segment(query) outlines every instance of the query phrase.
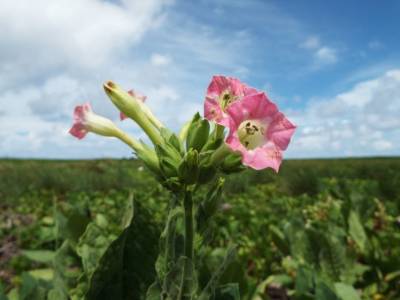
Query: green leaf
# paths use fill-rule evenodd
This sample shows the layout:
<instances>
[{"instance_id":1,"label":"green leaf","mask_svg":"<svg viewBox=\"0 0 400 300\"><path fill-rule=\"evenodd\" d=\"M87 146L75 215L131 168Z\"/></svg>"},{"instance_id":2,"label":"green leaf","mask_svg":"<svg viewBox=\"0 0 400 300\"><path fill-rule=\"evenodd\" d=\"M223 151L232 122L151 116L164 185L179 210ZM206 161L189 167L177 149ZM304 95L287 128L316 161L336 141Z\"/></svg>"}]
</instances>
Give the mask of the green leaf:
<instances>
[{"instance_id":1,"label":"green leaf","mask_svg":"<svg viewBox=\"0 0 400 300\"><path fill-rule=\"evenodd\" d=\"M348 223L349 225L349 233L352 238L363 253L366 253L367 249L367 237L364 229L361 223L359 216L356 212L352 211L351 211L349 215Z\"/></svg>"},{"instance_id":2,"label":"green leaf","mask_svg":"<svg viewBox=\"0 0 400 300\"><path fill-rule=\"evenodd\" d=\"M396 271L389 273L385 275L385 281L388 282L392 281L392 280L397 278L400 277L400 270L399 270L397 271Z\"/></svg>"},{"instance_id":3,"label":"green leaf","mask_svg":"<svg viewBox=\"0 0 400 300\"><path fill-rule=\"evenodd\" d=\"M148 287L154 281L156 274L154 267L158 252L159 229L153 223L149 212L135 202L133 217L129 226L125 228L118 238L111 243L102 257L90 280L89 290L86 295L86 299L91 300L111 299L115 300L130 299L143 299Z\"/></svg>"},{"instance_id":4,"label":"green leaf","mask_svg":"<svg viewBox=\"0 0 400 300\"><path fill-rule=\"evenodd\" d=\"M44 250L22 250L21 252L24 256L33 261L41 263L51 263L54 258L55 254L55 252L54 251Z\"/></svg>"},{"instance_id":5,"label":"green leaf","mask_svg":"<svg viewBox=\"0 0 400 300\"><path fill-rule=\"evenodd\" d=\"M316 300L339 300L334 291L325 283L321 281L318 281L316 286L315 299Z\"/></svg>"},{"instance_id":6,"label":"green leaf","mask_svg":"<svg viewBox=\"0 0 400 300\"><path fill-rule=\"evenodd\" d=\"M23 273L21 277L22 282L18 292L19 298L19 300L41 300L46 299L46 296L47 292L45 287L36 279L27 273Z\"/></svg>"},{"instance_id":7,"label":"green leaf","mask_svg":"<svg viewBox=\"0 0 400 300\"><path fill-rule=\"evenodd\" d=\"M46 269L36 269L28 271L28 274L35 278L36 279L40 279L42 280L49 281L53 279L54 273L53 269L48 268Z\"/></svg>"},{"instance_id":8,"label":"green leaf","mask_svg":"<svg viewBox=\"0 0 400 300\"><path fill-rule=\"evenodd\" d=\"M359 300L361 299L359 294L357 292L353 287L353 286L342 283L339 282L334 284L336 290L336 294L338 295L341 300Z\"/></svg>"},{"instance_id":9,"label":"green leaf","mask_svg":"<svg viewBox=\"0 0 400 300\"><path fill-rule=\"evenodd\" d=\"M240 298L239 285L236 283L230 283L221 286L217 288L216 292L216 296L215 299L220 300L240 300Z\"/></svg>"},{"instance_id":10,"label":"green leaf","mask_svg":"<svg viewBox=\"0 0 400 300\"><path fill-rule=\"evenodd\" d=\"M181 282L183 275L184 269L186 262L188 259L187 257L181 256L166 275L164 281L162 289L164 295L168 296L167 300L168 299L178 299L178 298L181 293Z\"/></svg>"},{"instance_id":11,"label":"green leaf","mask_svg":"<svg viewBox=\"0 0 400 300\"><path fill-rule=\"evenodd\" d=\"M64 242L61 246L56 252L53 262L53 268L54 272L53 277L53 289L49 290L48 296L49 300L68 300L68 286L66 277L66 273L69 266L71 262L68 261L68 255L70 248L68 241L64 241Z\"/></svg>"},{"instance_id":12,"label":"green leaf","mask_svg":"<svg viewBox=\"0 0 400 300\"><path fill-rule=\"evenodd\" d=\"M313 271L310 270L304 267L299 267L296 274L295 288L297 293L305 294L312 291L314 288L314 280Z\"/></svg>"},{"instance_id":13,"label":"green leaf","mask_svg":"<svg viewBox=\"0 0 400 300\"><path fill-rule=\"evenodd\" d=\"M7 295L8 299L9 300L22 300L19 297L18 293L18 289L16 288L14 288L10 290Z\"/></svg>"},{"instance_id":14,"label":"green leaf","mask_svg":"<svg viewBox=\"0 0 400 300\"><path fill-rule=\"evenodd\" d=\"M171 134L170 139L169 137L168 141L171 145L175 147L176 151L177 149L182 155L184 152L180 139L174 134Z\"/></svg>"},{"instance_id":15,"label":"green leaf","mask_svg":"<svg viewBox=\"0 0 400 300\"><path fill-rule=\"evenodd\" d=\"M236 255L236 248L234 247L229 247L223 261L217 270L215 271L210 280L204 288L201 293L198 299L199 300L208 300L213 298L215 294L215 291L219 282L220 278L224 273L227 268L234 259Z\"/></svg>"},{"instance_id":16,"label":"green leaf","mask_svg":"<svg viewBox=\"0 0 400 300\"><path fill-rule=\"evenodd\" d=\"M175 204L176 199L174 199L171 202L166 224L164 229L160 236L159 249L159 255L156 262L156 267L158 278L162 279L169 272L171 267L177 256L176 251L176 226L178 218L183 213L181 207L175 207L176 203Z\"/></svg>"},{"instance_id":17,"label":"green leaf","mask_svg":"<svg viewBox=\"0 0 400 300\"><path fill-rule=\"evenodd\" d=\"M67 206L64 212L59 211L61 210L57 210L55 214L56 216L56 226L59 238L61 238L70 240L73 245L77 243L80 237L85 231L86 227L90 221L90 213L85 205L81 205L77 206Z\"/></svg>"},{"instance_id":18,"label":"green leaf","mask_svg":"<svg viewBox=\"0 0 400 300\"><path fill-rule=\"evenodd\" d=\"M156 282L152 284L147 291L145 299L148 300L161 300L162 290L160 284L157 282Z\"/></svg>"},{"instance_id":19,"label":"green leaf","mask_svg":"<svg viewBox=\"0 0 400 300\"><path fill-rule=\"evenodd\" d=\"M55 289L53 289L48 293L47 298L47 300L67 300L69 299L67 295L65 295L63 291Z\"/></svg>"},{"instance_id":20,"label":"green leaf","mask_svg":"<svg viewBox=\"0 0 400 300\"><path fill-rule=\"evenodd\" d=\"M201 233L207 228L207 224L216 212L218 207L219 202L222 194L222 190L224 183L224 179L222 178L217 179L211 188L206 195L203 200L199 205L197 210L196 215L197 230Z\"/></svg>"},{"instance_id":21,"label":"green leaf","mask_svg":"<svg viewBox=\"0 0 400 300\"><path fill-rule=\"evenodd\" d=\"M0 282L0 300L8 300L8 297L6 296L4 288L2 282Z\"/></svg>"},{"instance_id":22,"label":"green leaf","mask_svg":"<svg viewBox=\"0 0 400 300\"><path fill-rule=\"evenodd\" d=\"M283 232L277 227L273 225L270 225L269 227L269 231L271 235L272 240L275 245L279 250L282 254L286 256L290 254L290 250L288 242Z\"/></svg>"},{"instance_id":23,"label":"green leaf","mask_svg":"<svg viewBox=\"0 0 400 300\"><path fill-rule=\"evenodd\" d=\"M323 273L329 277L333 281L339 281L342 274L346 267L346 248L340 240L334 236L321 236L320 266Z\"/></svg>"}]
</instances>

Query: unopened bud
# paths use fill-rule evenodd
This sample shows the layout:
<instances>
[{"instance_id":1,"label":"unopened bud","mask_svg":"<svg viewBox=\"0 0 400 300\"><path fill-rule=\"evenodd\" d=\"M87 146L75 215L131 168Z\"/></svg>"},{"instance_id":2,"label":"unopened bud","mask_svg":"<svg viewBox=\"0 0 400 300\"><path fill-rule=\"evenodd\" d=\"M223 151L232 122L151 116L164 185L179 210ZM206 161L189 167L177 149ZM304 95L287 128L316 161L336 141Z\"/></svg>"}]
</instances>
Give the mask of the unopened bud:
<instances>
[{"instance_id":1,"label":"unopened bud","mask_svg":"<svg viewBox=\"0 0 400 300\"><path fill-rule=\"evenodd\" d=\"M207 141L209 137L210 126L208 121L204 119L202 119L198 113L194 116L194 117L189 127L189 128L186 141L186 146L188 150L192 148L200 152Z\"/></svg>"},{"instance_id":2,"label":"unopened bud","mask_svg":"<svg viewBox=\"0 0 400 300\"><path fill-rule=\"evenodd\" d=\"M199 159L197 150L190 149L186 154L184 158L179 167L179 175L183 183L188 184L192 184L196 183L198 178L199 172Z\"/></svg>"}]
</instances>

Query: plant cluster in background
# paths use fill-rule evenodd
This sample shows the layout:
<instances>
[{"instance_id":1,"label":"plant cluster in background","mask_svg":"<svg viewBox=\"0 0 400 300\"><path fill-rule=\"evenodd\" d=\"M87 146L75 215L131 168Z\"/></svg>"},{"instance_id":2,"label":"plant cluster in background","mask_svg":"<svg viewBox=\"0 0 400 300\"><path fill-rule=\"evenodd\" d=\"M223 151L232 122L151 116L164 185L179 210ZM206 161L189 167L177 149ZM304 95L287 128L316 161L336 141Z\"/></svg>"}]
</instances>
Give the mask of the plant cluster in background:
<instances>
[{"instance_id":1,"label":"plant cluster in background","mask_svg":"<svg viewBox=\"0 0 400 300\"><path fill-rule=\"evenodd\" d=\"M224 191L218 205L218 214L207 223L210 229L209 246L203 248L202 256L204 264L199 271L199 284L203 285L212 270L217 269L225 252L225 247L233 242L237 245L237 255L220 279L221 285L234 281L239 283L241 299L341 299L396 299L400 298L399 237L400 220L399 159L355 159L341 160L285 161L278 177L270 169L261 172L247 171L227 177ZM78 283L83 273L89 272L90 264L84 263L94 253L92 265L100 265L100 258L120 233L129 216L128 194L134 189L135 199L151 222L151 231L142 230L157 236L162 230L170 193L153 184L154 180L142 167L139 161L126 160L122 161L45 162L41 161L0 161L1 195L4 202L0 216L0 241L1 246L0 275L4 293L11 299L44 299L46 293L61 286L74 299L79 299L89 286ZM78 240L79 246L70 246L68 252L59 248L66 240L69 245L74 236L81 236ZM81 225L89 222L88 231L98 230L98 235L83 234L83 226L71 226L81 220ZM58 266L67 260L72 262L64 266L63 273L67 275L62 281L57 279ZM196 195L200 200L206 192L201 188ZM120 270L121 265L115 264L115 269ZM64 222L67 218L75 222ZM316 245L313 249L307 245ZM77 252L77 248L86 250ZM329 260L329 252L333 259Z\"/></svg>"}]
</instances>

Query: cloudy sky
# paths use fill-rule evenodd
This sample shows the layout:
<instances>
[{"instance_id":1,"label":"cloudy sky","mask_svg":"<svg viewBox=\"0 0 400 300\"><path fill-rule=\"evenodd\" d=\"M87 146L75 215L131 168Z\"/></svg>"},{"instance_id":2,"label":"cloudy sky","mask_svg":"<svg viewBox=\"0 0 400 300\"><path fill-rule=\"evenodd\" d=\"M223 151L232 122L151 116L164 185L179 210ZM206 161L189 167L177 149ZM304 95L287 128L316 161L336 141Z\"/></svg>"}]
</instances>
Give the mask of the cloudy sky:
<instances>
[{"instance_id":1,"label":"cloudy sky","mask_svg":"<svg viewBox=\"0 0 400 300\"><path fill-rule=\"evenodd\" d=\"M205 90L213 74L223 74L237 77L252 86L264 90L297 125L298 129L286 157L332 157L400 154L400 41L398 37L400 2L395 0L334 1L222 0L176 1L170 0L0 0L0 157L77 158L110 157L129 157L130 149L116 140L103 138L90 134L81 142L68 134L74 106L89 101L96 112L112 119L137 138L144 138L132 122L118 122L118 113L103 93L102 82L111 79L121 84L124 88L137 90L148 96L147 103L161 120L176 131L196 110L201 112Z\"/></svg>"}]
</instances>

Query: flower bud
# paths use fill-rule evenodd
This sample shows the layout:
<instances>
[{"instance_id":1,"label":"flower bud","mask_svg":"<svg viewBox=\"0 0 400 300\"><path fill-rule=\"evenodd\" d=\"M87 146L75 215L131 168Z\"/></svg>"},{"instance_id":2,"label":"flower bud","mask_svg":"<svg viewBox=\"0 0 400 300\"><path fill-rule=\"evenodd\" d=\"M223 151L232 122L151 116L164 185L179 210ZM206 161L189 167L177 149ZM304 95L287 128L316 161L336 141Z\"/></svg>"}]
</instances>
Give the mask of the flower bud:
<instances>
[{"instance_id":1,"label":"flower bud","mask_svg":"<svg viewBox=\"0 0 400 300\"><path fill-rule=\"evenodd\" d=\"M147 134L154 144L161 144L161 138L157 130L154 126L152 120L156 120L154 116L149 113L149 109L145 106L143 102L137 99L122 89L117 85L111 81L104 84L104 89L107 94L115 106L126 116L130 118L136 122L145 132Z\"/></svg>"},{"instance_id":2,"label":"flower bud","mask_svg":"<svg viewBox=\"0 0 400 300\"><path fill-rule=\"evenodd\" d=\"M207 141L209 137L210 126L208 121L204 119L202 119L198 113L194 116L194 117L190 125L187 136L186 142L186 146L188 150L192 148L200 152Z\"/></svg>"},{"instance_id":3,"label":"flower bud","mask_svg":"<svg viewBox=\"0 0 400 300\"><path fill-rule=\"evenodd\" d=\"M198 178L199 172L199 158L197 150L191 149L186 153L186 154L180 165L178 170L181 181L186 184L192 184L196 183Z\"/></svg>"},{"instance_id":4,"label":"flower bud","mask_svg":"<svg viewBox=\"0 0 400 300\"><path fill-rule=\"evenodd\" d=\"M176 177L178 176L178 168L181 161L182 157L180 153L174 146L169 143L164 142L164 144L156 145L155 149L159 160L160 168L165 178Z\"/></svg>"}]
</instances>

